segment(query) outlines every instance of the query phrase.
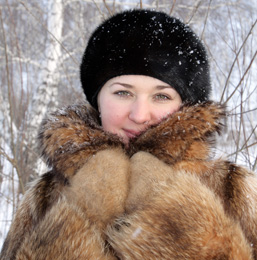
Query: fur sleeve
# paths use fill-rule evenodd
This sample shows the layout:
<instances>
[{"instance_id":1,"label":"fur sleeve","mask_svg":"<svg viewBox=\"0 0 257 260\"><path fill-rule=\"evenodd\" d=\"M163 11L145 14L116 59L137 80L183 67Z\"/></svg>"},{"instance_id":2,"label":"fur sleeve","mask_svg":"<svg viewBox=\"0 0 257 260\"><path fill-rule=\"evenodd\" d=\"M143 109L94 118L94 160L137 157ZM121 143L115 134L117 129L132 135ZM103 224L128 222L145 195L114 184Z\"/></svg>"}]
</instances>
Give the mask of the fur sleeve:
<instances>
[{"instance_id":1,"label":"fur sleeve","mask_svg":"<svg viewBox=\"0 0 257 260\"><path fill-rule=\"evenodd\" d=\"M212 164L204 174L201 174L201 181L209 187L220 199L227 214L233 219L239 222L243 231L245 234L254 252L254 259L257 259L257 178L255 174L244 168L227 161L220 160L212 161Z\"/></svg>"},{"instance_id":2,"label":"fur sleeve","mask_svg":"<svg viewBox=\"0 0 257 260\"><path fill-rule=\"evenodd\" d=\"M26 193L17 211L9 232L2 249L1 255L1 259L15 259L16 254L24 240L30 241L30 235L33 234L35 238L39 239L42 234L38 231L39 227L46 225L45 221L48 217L53 221L50 213L64 194L72 185L73 179L77 172L92 158L99 152L107 150L117 149L116 155L124 156L123 145L117 137L104 132L97 122L97 112L87 105L75 105L61 109L47 117L43 122L40 129L39 139L43 157L45 158L48 164L53 170L45 174L38 179ZM100 161L95 167L101 167ZM61 217L60 212L54 212ZM23 256L23 258L26 251L23 251ZM121 187L126 190L126 186ZM94 169L91 169L94 174Z\"/></svg>"},{"instance_id":3,"label":"fur sleeve","mask_svg":"<svg viewBox=\"0 0 257 260\"><path fill-rule=\"evenodd\" d=\"M88 161L77 173L70 181L70 185L63 190L58 200L53 207L50 208L40 222L24 235L16 254L16 259L33 259L42 260L49 259L62 260L64 259L93 260L97 259L110 260L116 259L112 251L106 241L105 229L107 224L111 223L115 218L124 213L125 203L125 198L127 197L129 172L129 160L125 154L118 149L106 149L108 150L98 152L95 156L91 157Z\"/></svg>"},{"instance_id":4,"label":"fur sleeve","mask_svg":"<svg viewBox=\"0 0 257 260\"><path fill-rule=\"evenodd\" d=\"M6 239L4 243L0 257L1 260L18 259L61 259L104 259L108 260L115 259L105 240L105 228L107 224L113 221L113 219L124 213L125 203L128 190L129 166L129 160L121 148L112 148L97 152L93 157L92 156L74 176L68 180L61 175L53 171L45 174L36 181L26 193L17 211Z\"/></svg>"},{"instance_id":5,"label":"fur sleeve","mask_svg":"<svg viewBox=\"0 0 257 260\"><path fill-rule=\"evenodd\" d=\"M252 259L252 250L242 231L239 224L227 216L220 201L209 188L203 185L197 176L186 174L182 171L176 171L153 156L147 153L139 152L132 157L131 162L131 178L130 182L131 186L127 202L127 215L117 221L116 225L109 228L108 232L109 242L121 259L145 259L149 260L158 259L201 259L205 260L218 259Z\"/></svg>"},{"instance_id":6,"label":"fur sleeve","mask_svg":"<svg viewBox=\"0 0 257 260\"><path fill-rule=\"evenodd\" d=\"M24 239L38 224L43 218L47 212L58 199L65 185L61 179L57 180L55 173L51 171L46 173L33 183L32 183L30 188L26 192L17 210L9 231L3 245L0 260L15 259L16 253L22 243Z\"/></svg>"},{"instance_id":7,"label":"fur sleeve","mask_svg":"<svg viewBox=\"0 0 257 260\"><path fill-rule=\"evenodd\" d=\"M174 171L182 171L190 175L198 176L201 181L214 192L215 196L220 199L224 209L231 219L238 221L246 237L254 251L255 260L257 257L257 180L256 175L243 168L224 160L211 160L210 153L210 149L212 145L211 137L221 129L221 120L225 113L223 107L211 102L190 107L183 107L179 112L174 114L155 127L149 129L133 143L135 151L147 151L171 166Z\"/></svg>"}]
</instances>

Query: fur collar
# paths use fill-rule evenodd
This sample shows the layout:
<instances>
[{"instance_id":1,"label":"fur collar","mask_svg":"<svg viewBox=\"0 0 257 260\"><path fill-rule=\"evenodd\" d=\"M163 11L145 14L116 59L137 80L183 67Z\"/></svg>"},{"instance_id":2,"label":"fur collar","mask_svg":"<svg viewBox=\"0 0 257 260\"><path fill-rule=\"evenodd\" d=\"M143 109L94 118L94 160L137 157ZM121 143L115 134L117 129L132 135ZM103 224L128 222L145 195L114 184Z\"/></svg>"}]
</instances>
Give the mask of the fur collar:
<instances>
[{"instance_id":1,"label":"fur collar","mask_svg":"<svg viewBox=\"0 0 257 260\"><path fill-rule=\"evenodd\" d=\"M221 120L225 113L223 106L213 102L207 102L191 106L184 105L180 110L164 120L158 125L152 126L138 137L131 141L130 147L126 150L120 139L115 135L105 132L99 124L99 120L98 113L88 104L82 104L70 106L58 110L43 121L39 133L39 142L43 158L45 158L48 165L58 171L62 171L66 175L72 175L85 163L87 159L98 151L113 147L122 147L126 153L131 156L138 151L145 151L151 153L160 159L170 164L182 159L189 159L193 157L200 160L206 160L208 155L211 143L210 139L217 131L219 134L221 127Z\"/></svg>"},{"instance_id":2,"label":"fur collar","mask_svg":"<svg viewBox=\"0 0 257 260\"><path fill-rule=\"evenodd\" d=\"M132 154L138 151L145 151L150 153L167 163L172 164L178 161L195 159L200 160L206 160L209 155L209 151L214 139L215 133L220 133L222 126L221 120L225 115L225 110L224 106L213 102L206 102L191 106L185 105L177 112L173 114L157 125L150 128L135 140L132 140L131 147Z\"/></svg>"},{"instance_id":3,"label":"fur collar","mask_svg":"<svg viewBox=\"0 0 257 260\"><path fill-rule=\"evenodd\" d=\"M97 111L88 104L78 104L62 108L51 114L42 122L39 133L39 148L40 146L42 156L46 161L49 167L53 167L56 172L61 172L67 177L74 175L77 170L82 167L89 157L101 150L113 147L122 147L124 146L118 137L112 134L103 131L103 130L99 123L99 119Z\"/></svg>"}]
</instances>

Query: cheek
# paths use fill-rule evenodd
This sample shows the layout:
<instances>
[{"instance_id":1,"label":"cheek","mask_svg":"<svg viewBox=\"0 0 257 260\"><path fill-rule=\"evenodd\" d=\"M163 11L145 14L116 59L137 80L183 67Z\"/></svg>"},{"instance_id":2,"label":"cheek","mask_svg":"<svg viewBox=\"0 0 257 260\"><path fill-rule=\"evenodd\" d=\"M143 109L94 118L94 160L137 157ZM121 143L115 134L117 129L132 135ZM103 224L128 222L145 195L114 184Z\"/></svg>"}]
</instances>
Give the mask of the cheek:
<instances>
[{"instance_id":1,"label":"cheek","mask_svg":"<svg viewBox=\"0 0 257 260\"><path fill-rule=\"evenodd\" d=\"M179 109L181 105L182 104L176 104L178 105L174 105L171 109L169 114L171 115L179 110Z\"/></svg>"},{"instance_id":2,"label":"cheek","mask_svg":"<svg viewBox=\"0 0 257 260\"><path fill-rule=\"evenodd\" d=\"M182 104L182 103L181 99L177 99L177 101L176 99L170 108L170 114L169 112L170 115L178 111L180 108Z\"/></svg>"},{"instance_id":3,"label":"cheek","mask_svg":"<svg viewBox=\"0 0 257 260\"><path fill-rule=\"evenodd\" d=\"M104 130L115 134L118 134L119 131L122 127L125 121L125 117L126 118L124 111L119 107L118 109L115 105L111 105L110 104L106 105L101 113L101 118L102 126Z\"/></svg>"},{"instance_id":4,"label":"cheek","mask_svg":"<svg viewBox=\"0 0 257 260\"><path fill-rule=\"evenodd\" d=\"M159 123L160 121L168 116L173 114L174 113L178 111L181 105L180 103L173 104L170 106L168 106L160 110L156 110L155 117L155 123Z\"/></svg>"}]
</instances>

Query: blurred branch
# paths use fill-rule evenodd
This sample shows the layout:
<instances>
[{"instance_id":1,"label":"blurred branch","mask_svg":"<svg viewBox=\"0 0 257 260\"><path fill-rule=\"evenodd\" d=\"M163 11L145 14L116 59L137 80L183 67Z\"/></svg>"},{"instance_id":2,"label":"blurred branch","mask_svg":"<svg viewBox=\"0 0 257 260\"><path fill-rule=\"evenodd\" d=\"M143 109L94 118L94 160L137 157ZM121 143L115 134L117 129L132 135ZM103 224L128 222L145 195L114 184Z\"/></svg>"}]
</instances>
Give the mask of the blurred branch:
<instances>
[{"instance_id":1,"label":"blurred branch","mask_svg":"<svg viewBox=\"0 0 257 260\"><path fill-rule=\"evenodd\" d=\"M245 114L253 112L257 110L257 108L255 108L250 110L239 112L241 113L231 113L230 111L229 115L231 116L235 116L238 115Z\"/></svg>"},{"instance_id":2,"label":"blurred branch","mask_svg":"<svg viewBox=\"0 0 257 260\"><path fill-rule=\"evenodd\" d=\"M108 6L106 2L106 0L103 0L103 2L105 6L109 13L109 15L112 15L113 14L109 7Z\"/></svg>"},{"instance_id":3,"label":"blurred branch","mask_svg":"<svg viewBox=\"0 0 257 260\"><path fill-rule=\"evenodd\" d=\"M247 145L244 145L238 150L233 153L232 153L227 156L232 156L239 152L241 152L245 149L247 149L256 145L257 145L257 141L251 144L246 146Z\"/></svg>"},{"instance_id":4,"label":"blurred branch","mask_svg":"<svg viewBox=\"0 0 257 260\"><path fill-rule=\"evenodd\" d=\"M204 23L204 25L201 35L200 39L202 40L203 38L204 33L206 26L208 17L210 10L210 8L212 0L209 0L208 10L207 11Z\"/></svg>"},{"instance_id":5,"label":"blurred branch","mask_svg":"<svg viewBox=\"0 0 257 260\"><path fill-rule=\"evenodd\" d=\"M193 8L191 15L190 13L190 17L191 18L187 19L186 24L189 24L193 18L199 8L201 4L201 0L198 0Z\"/></svg>"},{"instance_id":6,"label":"blurred branch","mask_svg":"<svg viewBox=\"0 0 257 260\"><path fill-rule=\"evenodd\" d=\"M27 11L39 24L43 26L48 33L53 37L56 42L58 42L58 43L70 57L72 59L76 66L79 66L80 64L70 53L64 46L55 36L56 35L53 35L43 23L31 12L24 2L20 1L19 1L24 7Z\"/></svg>"},{"instance_id":7,"label":"blurred branch","mask_svg":"<svg viewBox=\"0 0 257 260\"><path fill-rule=\"evenodd\" d=\"M226 100L224 103L225 105L228 102L238 89L240 86L242 82L247 74L253 63L254 62L257 55L257 51L256 51L251 60L246 70L241 78L239 82L232 93L231 94ZM223 96L222 97L220 102L222 102ZM223 93L222 95L224 95L224 90Z\"/></svg>"},{"instance_id":8,"label":"blurred branch","mask_svg":"<svg viewBox=\"0 0 257 260\"><path fill-rule=\"evenodd\" d=\"M14 57L11 59L14 63L16 61L22 63L34 65L34 66L40 68L38 69L43 69L42 64L41 64L38 62L34 60L29 59L31 58L19 57ZM10 55L12 54L9 50L8 53Z\"/></svg>"},{"instance_id":9,"label":"blurred branch","mask_svg":"<svg viewBox=\"0 0 257 260\"><path fill-rule=\"evenodd\" d=\"M255 171L257 167L257 156L253 165L252 170Z\"/></svg>"},{"instance_id":10,"label":"blurred branch","mask_svg":"<svg viewBox=\"0 0 257 260\"><path fill-rule=\"evenodd\" d=\"M14 158L16 158L16 153L14 143L13 123L13 115L11 97L11 86L10 77L8 56L7 51L7 47L5 31L2 14L1 9L0 11L1 25L3 34L3 38L5 54L5 67L7 75L8 96L9 106L9 112L10 124L11 144L11 148ZM16 169L18 169L17 165L16 160L11 160L12 165L14 165ZM5 155L7 159L11 159L8 156L8 155L3 152L0 153ZM2 151L2 148L1 149Z\"/></svg>"},{"instance_id":11,"label":"blurred branch","mask_svg":"<svg viewBox=\"0 0 257 260\"><path fill-rule=\"evenodd\" d=\"M220 102L222 103L224 98L225 92L228 86L228 85L232 72L237 60L240 53L247 41L249 37L252 33L253 29L255 26L257 22L257 21L256 19L254 23L251 27L247 35L239 49L233 62L228 75L226 81L221 97ZM253 62L253 58L251 62L251 63ZM228 101L227 99L226 103Z\"/></svg>"},{"instance_id":12,"label":"blurred branch","mask_svg":"<svg viewBox=\"0 0 257 260\"><path fill-rule=\"evenodd\" d=\"M97 8L103 19L105 18L104 14L103 13L99 7L95 0L92 0L95 5Z\"/></svg>"},{"instance_id":13,"label":"blurred branch","mask_svg":"<svg viewBox=\"0 0 257 260\"><path fill-rule=\"evenodd\" d=\"M236 163L237 159L239 152L239 147L240 143L241 135L243 124L243 116L242 112L243 110L242 97L242 93L241 91L241 95L240 98L241 96L240 109L240 118L239 125L238 130L239 128L236 142L236 154L235 161Z\"/></svg>"},{"instance_id":14,"label":"blurred branch","mask_svg":"<svg viewBox=\"0 0 257 260\"><path fill-rule=\"evenodd\" d=\"M25 192L24 184L23 183L19 169L16 159L14 159L9 156L8 155L0 145L0 155L4 156L12 165L16 170L18 177L22 192L23 195Z\"/></svg>"},{"instance_id":15,"label":"blurred branch","mask_svg":"<svg viewBox=\"0 0 257 260\"><path fill-rule=\"evenodd\" d=\"M176 2L176 0L173 0L173 2L170 10L169 15L171 15L174 9Z\"/></svg>"}]
</instances>

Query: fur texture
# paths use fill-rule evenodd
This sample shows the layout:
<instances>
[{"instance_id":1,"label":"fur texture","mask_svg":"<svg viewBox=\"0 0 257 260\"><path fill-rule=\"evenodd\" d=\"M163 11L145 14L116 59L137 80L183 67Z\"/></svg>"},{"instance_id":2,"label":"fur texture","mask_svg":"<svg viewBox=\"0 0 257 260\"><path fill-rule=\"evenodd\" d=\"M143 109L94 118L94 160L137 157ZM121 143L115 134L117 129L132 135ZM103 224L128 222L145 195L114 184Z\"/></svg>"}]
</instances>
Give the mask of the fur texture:
<instances>
[{"instance_id":1,"label":"fur texture","mask_svg":"<svg viewBox=\"0 0 257 260\"><path fill-rule=\"evenodd\" d=\"M212 141L211 137L217 132L219 133L222 127L221 120L225 114L223 106L211 102L207 102L192 106L184 105L181 110L169 117L160 124L156 126L151 127L137 139L134 140L131 145L131 155L138 151L146 151L156 156L163 161L169 164L174 164L183 160L187 162L191 160L206 161L210 155L210 149L212 145ZM156 136L160 137L157 140Z\"/></svg>"},{"instance_id":2,"label":"fur texture","mask_svg":"<svg viewBox=\"0 0 257 260\"><path fill-rule=\"evenodd\" d=\"M113 254L107 247L105 235L105 226L123 213L128 190L129 164L129 160L119 149L113 150L109 149L104 151L101 151L91 158L88 161L77 173L70 182L70 184L62 194L54 206L37 226L30 232L26 234L23 242L14 259L35 259L39 260L52 259L60 260L67 259L101 259L108 260L115 259ZM111 160L114 156L117 160Z\"/></svg>"},{"instance_id":3,"label":"fur texture","mask_svg":"<svg viewBox=\"0 0 257 260\"><path fill-rule=\"evenodd\" d=\"M40 139L43 155L53 170L39 178L28 191L18 209L1 253L1 259L133 259L257 259L257 212L257 180L253 174L224 160L211 160L210 153L213 135L221 129L220 119L225 115L222 106L210 102L200 105L186 106L156 126L152 127L131 143L130 150L126 150L118 138L103 131L97 123L97 114L88 106L79 105L66 108L53 114L43 122L40 134Z\"/></svg>"},{"instance_id":4,"label":"fur texture","mask_svg":"<svg viewBox=\"0 0 257 260\"><path fill-rule=\"evenodd\" d=\"M227 214L233 219L239 222L249 242L254 250L255 259L257 259L257 180L253 173L243 168L226 161L220 159L216 160L211 160L210 153L213 142L213 137L216 132L219 133L222 125L220 120L225 116L224 107L211 102L207 102L193 106L185 106L177 113L155 127L150 128L135 141L132 148L132 153L139 151L145 151L150 153L170 165L172 165L173 171L179 171L183 170L187 173L197 175L201 180L205 184L219 197Z\"/></svg>"},{"instance_id":5,"label":"fur texture","mask_svg":"<svg viewBox=\"0 0 257 260\"><path fill-rule=\"evenodd\" d=\"M53 170L45 174L32 184L30 189L26 193L18 209L2 249L1 255L1 259L16 259L17 251L21 246L25 238L29 240L31 232L35 231L47 217L51 209L61 199L62 195L70 185L70 181L81 167L93 156L100 151L108 149L121 149L121 154L123 154L122 149L123 145L117 137L103 131L98 122L97 112L89 105L74 105L58 110L43 121L40 131L39 136L40 149L42 150L42 156Z\"/></svg>"},{"instance_id":6,"label":"fur texture","mask_svg":"<svg viewBox=\"0 0 257 260\"><path fill-rule=\"evenodd\" d=\"M194 103L206 101L209 97L211 88L210 84L208 60L206 54L205 48L199 39L191 29L181 21L164 13L151 10L131 10L114 15L102 23L95 31L90 38L82 60L80 71L82 87L91 105L97 109L97 96L102 86L110 79L122 75L142 75L154 77L166 83L175 88L184 102L189 102Z\"/></svg>"},{"instance_id":7,"label":"fur texture","mask_svg":"<svg viewBox=\"0 0 257 260\"><path fill-rule=\"evenodd\" d=\"M129 196L127 200L127 208L128 216L123 219L124 223L119 219L115 228L109 228L109 241L116 252L121 259L201 259L205 260L218 259L253 259L250 246L244 236L239 224L225 214L224 209L219 199L215 196L213 192L200 182L199 178L195 175L187 174L183 171L174 171L171 167L167 165L148 153L143 152L139 152L131 158L131 187Z\"/></svg>"},{"instance_id":8,"label":"fur texture","mask_svg":"<svg viewBox=\"0 0 257 260\"><path fill-rule=\"evenodd\" d=\"M42 122L39 134L39 146L42 151L42 155L46 160L49 166L54 168L58 172L62 172L62 175L67 178L73 175L77 170L83 166L87 159L99 151L112 147L123 147L122 143L117 136L104 132L99 124L98 112L95 110L89 105L76 105L61 109L51 115Z\"/></svg>"}]
</instances>

